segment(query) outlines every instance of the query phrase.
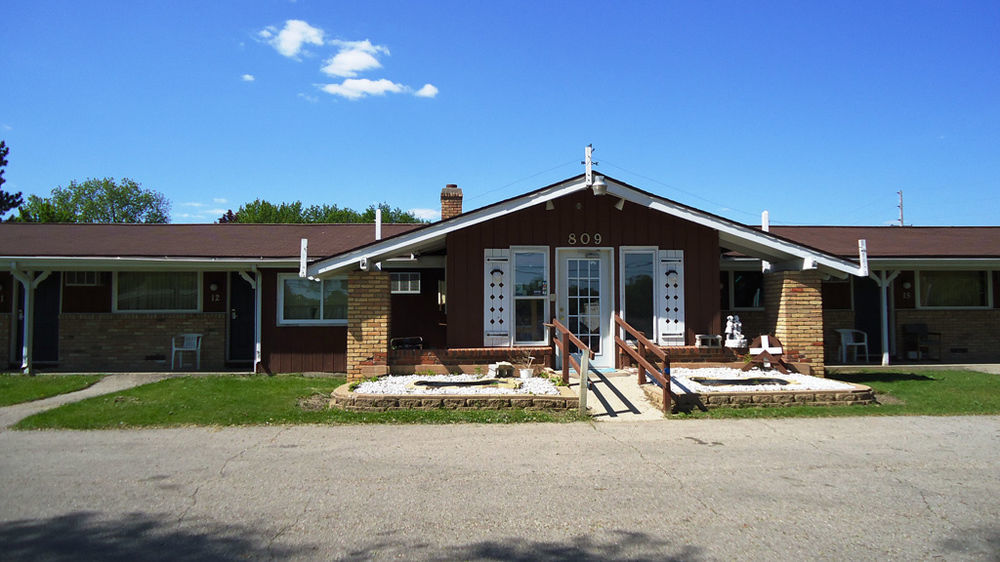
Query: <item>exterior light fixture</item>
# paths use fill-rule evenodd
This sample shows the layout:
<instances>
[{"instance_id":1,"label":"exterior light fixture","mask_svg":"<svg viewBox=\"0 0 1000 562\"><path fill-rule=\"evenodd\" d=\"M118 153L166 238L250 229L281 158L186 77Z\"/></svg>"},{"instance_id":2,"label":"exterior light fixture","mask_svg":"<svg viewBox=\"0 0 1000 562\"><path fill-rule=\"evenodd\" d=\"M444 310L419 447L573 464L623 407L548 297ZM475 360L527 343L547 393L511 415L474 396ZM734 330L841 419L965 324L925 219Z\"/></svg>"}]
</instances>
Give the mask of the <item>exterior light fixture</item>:
<instances>
[{"instance_id":1,"label":"exterior light fixture","mask_svg":"<svg viewBox=\"0 0 1000 562\"><path fill-rule=\"evenodd\" d=\"M607 185L603 176L596 176L591 186L593 192L595 196L601 196L607 194Z\"/></svg>"}]
</instances>

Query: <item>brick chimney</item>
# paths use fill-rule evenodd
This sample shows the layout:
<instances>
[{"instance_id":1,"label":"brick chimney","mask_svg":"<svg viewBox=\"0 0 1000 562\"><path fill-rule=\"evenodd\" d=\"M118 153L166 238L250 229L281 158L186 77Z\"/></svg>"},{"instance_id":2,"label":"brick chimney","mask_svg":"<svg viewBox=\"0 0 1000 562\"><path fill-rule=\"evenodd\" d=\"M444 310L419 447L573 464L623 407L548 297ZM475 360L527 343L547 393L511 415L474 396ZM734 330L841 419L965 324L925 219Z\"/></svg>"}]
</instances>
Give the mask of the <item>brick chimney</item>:
<instances>
[{"instance_id":1,"label":"brick chimney","mask_svg":"<svg viewBox=\"0 0 1000 562\"><path fill-rule=\"evenodd\" d=\"M441 220L446 220L462 213L463 191L455 184L448 184L441 190Z\"/></svg>"}]
</instances>

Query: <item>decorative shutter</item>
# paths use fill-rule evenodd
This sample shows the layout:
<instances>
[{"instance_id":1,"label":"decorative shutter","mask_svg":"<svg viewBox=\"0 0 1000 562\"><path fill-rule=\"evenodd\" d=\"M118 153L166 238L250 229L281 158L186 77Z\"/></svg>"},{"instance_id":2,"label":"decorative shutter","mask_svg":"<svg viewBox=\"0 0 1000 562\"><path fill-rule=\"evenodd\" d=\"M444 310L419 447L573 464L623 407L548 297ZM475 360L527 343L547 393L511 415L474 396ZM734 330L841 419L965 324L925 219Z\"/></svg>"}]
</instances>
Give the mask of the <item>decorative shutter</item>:
<instances>
[{"instance_id":1,"label":"decorative shutter","mask_svg":"<svg viewBox=\"0 0 1000 562\"><path fill-rule=\"evenodd\" d=\"M506 347L512 345L511 316L510 312L512 305L510 286L510 255L508 249L485 249L484 272L484 347Z\"/></svg>"},{"instance_id":2,"label":"decorative shutter","mask_svg":"<svg viewBox=\"0 0 1000 562\"><path fill-rule=\"evenodd\" d=\"M683 250L659 250L659 266L657 270L657 282L656 287L657 308L658 344L665 346L681 346L685 344L684 285Z\"/></svg>"}]
</instances>

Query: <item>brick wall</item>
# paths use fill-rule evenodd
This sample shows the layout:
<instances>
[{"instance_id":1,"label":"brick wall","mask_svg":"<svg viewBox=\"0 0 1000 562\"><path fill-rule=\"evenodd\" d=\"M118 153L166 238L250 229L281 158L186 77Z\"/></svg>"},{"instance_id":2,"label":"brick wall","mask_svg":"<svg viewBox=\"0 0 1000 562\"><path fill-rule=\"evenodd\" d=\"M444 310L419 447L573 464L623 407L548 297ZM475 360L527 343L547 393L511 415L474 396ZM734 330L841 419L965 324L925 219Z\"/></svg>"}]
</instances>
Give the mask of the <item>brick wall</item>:
<instances>
[{"instance_id":1,"label":"brick wall","mask_svg":"<svg viewBox=\"0 0 1000 562\"><path fill-rule=\"evenodd\" d=\"M785 361L807 363L813 375L824 376L824 332L821 287L821 277L819 271L797 271L766 274L764 278L764 287L767 324L771 331L783 344Z\"/></svg>"},{"instance_id":2,"label":"brick wall","mask_svg":"<svg viewBox=\"0 0 1000 562\"><path fill-rule=\"evenodd\" d=\"M370 272L355 271L348 274L348 319L347 342L347 366L348 380L358 380L372 376L388 374L388 349L391 314L390 299L390 275L386 272L374 271Z\"/></svg>"},{"instance_id":3,"label":"brick wall","mask_svg":"<svg viewBox=\"0 0 1000 562\"><path fill-rule=\"evenodd\" d=\"M532 346L530 347L500 348L464 348L409 350L393 350L389 352L390 371L395 374L409 374L419 372L431 372L443 374L457 372L467 373L484 372L489 364L504 361L515 363L522 361L525 352L533 358L532 367L552 365L552 347Z\"/></svg>"},{"instance_id":4,"label":"brick wall","mask_svg":"<svg viewBox=\"0 0 1000 562\"><path fill-rule=\"evenodd\" d=\"M164 371L170 369L171 338L182 333L199 333L203 335L201 357L201 371L215 371L224 369L226 328L226 313L169 314L65 313L60 315L59 371L93 372L98 371L146 371ZM194 354L185 352L184 357L184 370L194 370Z\"/></svg>"},{"instance_id":5,"label":"brick wall","mask_svg":"<svg viewBox=\"0 0 1000 562\"><path fill-rule=\"evenodd\" d=\"M6 371L8 366L11 361L10 355L11 321L11 313L0 313L0 371Z\"/></svg>"},{"instance_id":6,"label":"brick wall","mask_svg":"<svg viewBox=\"0 0 1000 562\"><path fill-rule=\"evenodd\" d=\"M941 332L941 361L946 362L1000 362L1000 309L970 310L944 310L898 309L896 313L896 355L905 360L905 341L903 327L908 324L922 323L927 325L929 332ZM936 346L931 352L935 357L937 353Z\"/></svg>"}]
</instances>

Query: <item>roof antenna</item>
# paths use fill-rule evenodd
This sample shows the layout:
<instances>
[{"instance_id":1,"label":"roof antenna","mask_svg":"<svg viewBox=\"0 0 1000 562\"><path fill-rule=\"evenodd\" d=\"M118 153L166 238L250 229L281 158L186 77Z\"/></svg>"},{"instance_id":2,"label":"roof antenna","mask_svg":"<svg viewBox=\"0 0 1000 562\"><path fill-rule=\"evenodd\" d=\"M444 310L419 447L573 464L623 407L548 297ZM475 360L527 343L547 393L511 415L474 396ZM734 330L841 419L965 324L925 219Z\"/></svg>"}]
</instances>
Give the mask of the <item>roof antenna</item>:
<instances>
[{"instance_id":1,"label":"roof antenna","mask_svg":"<svg viewBox=\"0 0 1000 562\"><path fill-rule=\"evenodd\" d=\"M898 206L899 210L899 226L904 226L903 202L903 192L901 188L898 192L899 200Z\"/></svg>"},{"instance_id":2,"label":"roof antenna","mask_svg":"<svg viewBox=\"0 0 1000 562\"><path fill-rule=\"evenodd\" d=\"M592 160L592 154L594 150L591 143L585 149L585 160L581 163L585 165L585 185L591 188L596 196L603 195L607 193L607 186L603 176L594 177L592 167L599 164Z\"/></svg>"}]
</instances>

